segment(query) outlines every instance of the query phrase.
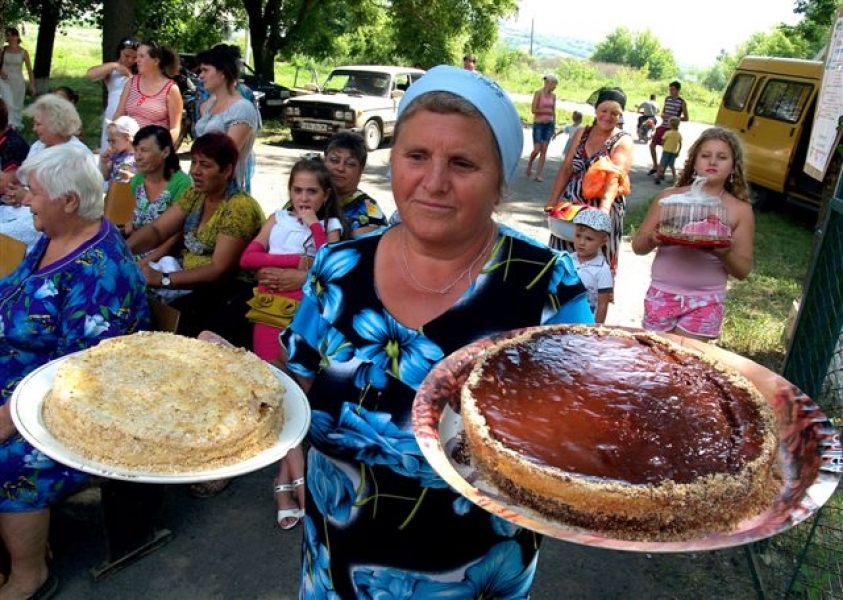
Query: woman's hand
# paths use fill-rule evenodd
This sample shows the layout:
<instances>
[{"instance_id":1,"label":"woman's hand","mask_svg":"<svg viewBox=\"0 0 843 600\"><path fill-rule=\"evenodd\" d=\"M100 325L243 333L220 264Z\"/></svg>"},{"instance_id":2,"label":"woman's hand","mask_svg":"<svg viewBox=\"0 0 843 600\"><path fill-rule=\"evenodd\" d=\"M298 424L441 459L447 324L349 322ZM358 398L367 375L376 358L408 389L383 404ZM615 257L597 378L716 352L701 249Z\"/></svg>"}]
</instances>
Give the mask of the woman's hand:
<instances>
[{"instance_id":1,"label":"woman's hand","mask_svg":"<svg viewBox=\"0 0 843 600\"><path fill-rule=\"evenodd\" d=\"M308 271L311 267L313 265L314 259L306 254L302 254L299 262L298 269L301 270Z\"/></svg>"},{"instance_id":2,"label":"woman's hand","mask_svg":"<svg viewBox=\"0 0 843 600\"><path fill-rule=\"evenodd\" d=\"M285 269L273 267L265 267L257 270L257 279L259 284L274 292L294 291L302 288L307 278L307 270L303 269Z\"/></svg>"},{"instance_id":3,"label":"woman's hand","mask_svg":"<svg viewBox=\"0 0 843 600\"><path fill-rule=\"evenodd\" d=\"M3 197L3 203L15 207L19 207L22 205L22 201L25 191L17 181L10 181L7 185L5 194Z\"/></svg>"},{"instance_id":4,"label":"woman's hand","mask_svg":"<svg viewBox=\"0 0 843 600\"><path fill-rule=\"evenodd\" d=\"M162 287L162 281L165 274L152 268L147 264L143 265L140 265L141 271L146 281L147 286L152 287Z\"/></svg>"}]
</instances>

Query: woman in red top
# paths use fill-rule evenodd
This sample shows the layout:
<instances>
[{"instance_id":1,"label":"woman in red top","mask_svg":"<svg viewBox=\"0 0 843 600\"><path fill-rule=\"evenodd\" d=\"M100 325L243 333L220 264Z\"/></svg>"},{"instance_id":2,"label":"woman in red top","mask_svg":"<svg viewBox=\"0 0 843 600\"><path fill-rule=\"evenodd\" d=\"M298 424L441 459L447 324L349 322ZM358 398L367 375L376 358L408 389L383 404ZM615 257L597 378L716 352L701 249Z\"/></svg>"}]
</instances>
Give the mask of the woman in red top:
<instances>
[{"instance_id":1,"label":"woman in red top","mask_svg":"<svg viewBox=\"0 0 843 600\"><path fill-rule=\"evenodd\" d=\"M137 72L124 88L113 118L116 119L124 115L134 118L141 128L147 125L157 125L169 130L173 140L177 139L180 131L183 103L179 87L173 79L178 72L179 64L178 55L170 48L160 45L150 40L140 44L137 50Z\"/></svg>"}]
</instances>

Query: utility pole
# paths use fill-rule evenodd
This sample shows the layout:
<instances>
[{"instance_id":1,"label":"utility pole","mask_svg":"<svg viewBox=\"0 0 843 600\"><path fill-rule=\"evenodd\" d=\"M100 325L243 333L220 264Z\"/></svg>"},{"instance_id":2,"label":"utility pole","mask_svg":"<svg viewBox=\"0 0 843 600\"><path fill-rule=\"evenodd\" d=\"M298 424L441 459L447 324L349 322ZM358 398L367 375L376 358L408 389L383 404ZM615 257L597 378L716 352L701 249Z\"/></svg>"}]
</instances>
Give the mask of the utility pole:
<instances>
[{"instance_id":1,"label":"utility pole","mask_svg":"<svg viewBox=\"0 0 843 600\"><path fill-rule=\"evenodd\" d=\"M533 57L533 52L534 30L534 18L531 18L531 25L530 42L530 46L529 55Z\"/></svg>"}]
</instances>

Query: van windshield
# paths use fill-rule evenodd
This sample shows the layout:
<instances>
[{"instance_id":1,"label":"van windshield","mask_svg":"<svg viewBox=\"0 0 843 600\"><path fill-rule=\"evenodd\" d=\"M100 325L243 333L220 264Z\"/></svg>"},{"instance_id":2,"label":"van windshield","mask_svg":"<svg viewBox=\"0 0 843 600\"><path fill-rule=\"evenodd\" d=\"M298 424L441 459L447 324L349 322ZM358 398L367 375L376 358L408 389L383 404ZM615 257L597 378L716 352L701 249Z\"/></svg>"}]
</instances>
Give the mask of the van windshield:
<instances>
[{"instance_id":1,"label":"van windshield","mask_svg":"<svg viewBox=\"0 0 843 600\"><path fill-rule=\"evenodd\" d=\"M724 97L724 105L731 110L741 111L745 108L756 79L754 75L746 74L738 74L734 79Z\"/></svg>"}]
</instances>

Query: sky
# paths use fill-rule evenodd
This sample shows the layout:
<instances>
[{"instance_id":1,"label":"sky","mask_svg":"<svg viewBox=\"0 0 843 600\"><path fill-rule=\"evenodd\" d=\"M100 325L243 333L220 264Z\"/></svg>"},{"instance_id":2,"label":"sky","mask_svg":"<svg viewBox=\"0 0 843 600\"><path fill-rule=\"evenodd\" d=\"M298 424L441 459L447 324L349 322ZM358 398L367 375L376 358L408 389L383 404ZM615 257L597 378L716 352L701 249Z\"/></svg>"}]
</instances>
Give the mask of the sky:
<instances>
[{"instance_id":1,"label":"sky","mask_svg":"<svg viewBox=\"0 0 843 600\"><path fill-rule=\"evenodd\" d=\"M766 32L779 23L795 24L802 15L793 15L795 0L703 0L695 2L684 0L597 0L593 2L572 3L561 0L519 0L519 16L509 20L529 29L532 21L537 32L554 34L601 43L617 27L625 27L634 32L650 30L663 46L673 52L676 59L681 65L705 67L713 65L721 48L731 52L755 32ZM595 14L588 14L588 6L594 6Z\"/></svg>"}]
</instances>

